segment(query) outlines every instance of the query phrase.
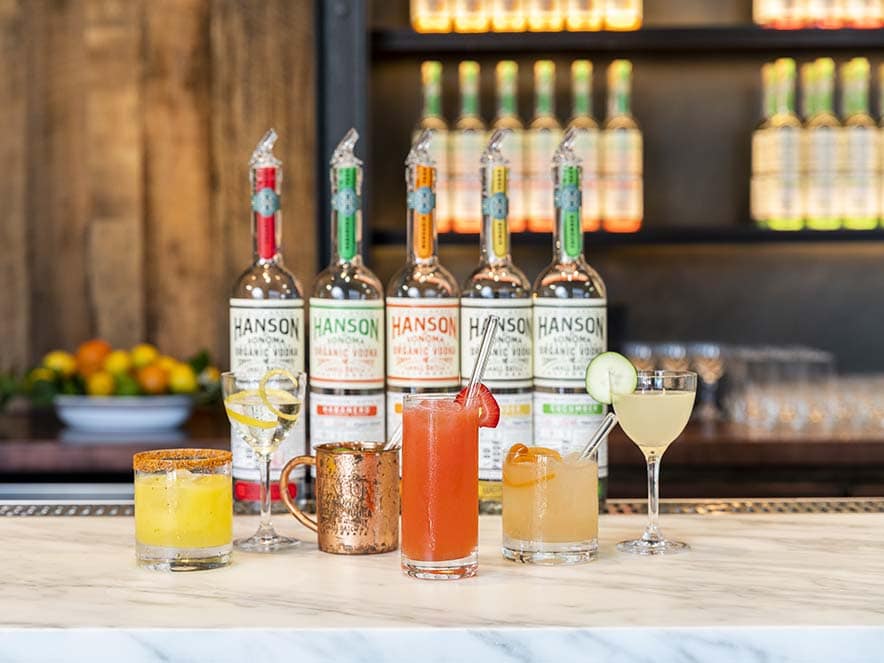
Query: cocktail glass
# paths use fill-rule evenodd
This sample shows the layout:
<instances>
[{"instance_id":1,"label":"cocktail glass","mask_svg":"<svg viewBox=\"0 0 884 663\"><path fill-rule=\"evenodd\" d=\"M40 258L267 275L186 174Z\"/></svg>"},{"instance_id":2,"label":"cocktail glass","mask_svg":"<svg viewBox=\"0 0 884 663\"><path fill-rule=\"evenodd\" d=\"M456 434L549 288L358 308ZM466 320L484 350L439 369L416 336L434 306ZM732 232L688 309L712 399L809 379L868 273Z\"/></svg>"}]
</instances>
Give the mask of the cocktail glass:
<instances>
[{"instance_id":1,"label":"cocktail glass","mask_svg":"<svg viewBox=\"0 0 884 663\"><path fill-rule=\"evenodd\" d=\"M231 551L233 511L231 473L231 452L209 449L169 449L137 453L133 458L135 519L136 557L139 565L156 570L187 571L216 568L229 564Z\"/></svg>"},{"instance_id":2,"label":"cocktail glass","mask_svg":"<svg viewBox=\"0 0 884 663\"><path fill-rule=\"evenodd\" d=\"M639 371L637 375L637 386L631 394L613 394L613 407L620 425L629 438L637 445L646 458L648 475L648 506L649 522L641 538L619 543L617 547L620 551L644 555L655 555L679 552L688 549L687 544L665 539L659 529L659 469L662 456L666 449L683 431L690 417L694 402L697 383L697 374L689 371Z\"/></svg>"},{"instance_id":3,"label":"cocktail glass","mask_svg":"<svg viewBox=\"0 0 884 663\"><path fill-rule=\"evenodd\" d=\"M503 465L503 556L510 560L536 564L572 564L590 561L596 557L598 548L598 465L595 453L584 459L580 459L580 452L571 453L563 457L555 450L518 444L510 448Z\"/></svg>"},{"instance_id":4,"label":"cocktail glass","mask_svg":"<svg viewBox=\"0 0 884 663\"><path fill-rule=\"evenodd\" d=\"M403 402L401 560L402 570L410 576L423 579L448 580L474 576L477 572L478 516L478 450L479 410L477 406L469 408L455 401L455 394L407 394Z\"/></svg>"},{"instance_id":5,"label":"cocktail glass","mask_svg":"<svg viewBox=\"0 0 884 663\"><path fill-rule=\"evenodd\" d=\"M291 432L300 417L303 406L307 379L304 373L293 374L283 369L275 369L264 374L253 372L223 373L221 378L225 409L233 429L248 445L255 454L260 473L260 522L257 532L251 537L234 541L234 546L241 551L267 553L292 547L301 543L297 539L279 535L272 526L270 513L271 509L270 467L272 455Z\"/></svg>"}]
</instances>

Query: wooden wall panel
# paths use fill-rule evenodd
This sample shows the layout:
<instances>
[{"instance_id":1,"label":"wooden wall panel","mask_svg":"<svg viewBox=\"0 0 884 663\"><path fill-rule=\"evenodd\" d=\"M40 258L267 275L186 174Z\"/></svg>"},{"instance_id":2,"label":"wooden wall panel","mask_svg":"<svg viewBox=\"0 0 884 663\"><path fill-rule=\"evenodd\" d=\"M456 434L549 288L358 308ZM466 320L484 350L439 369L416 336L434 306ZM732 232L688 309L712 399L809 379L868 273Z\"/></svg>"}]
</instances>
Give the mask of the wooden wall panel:
<instances>
[{"instance_id":1,"label":"wooden wall panel","mask_svg":"<svg viewBox=\"0 0 884 663\"><path fill-rule=\"evenodd\" d=\"M314 174L315 130L315 88L313 56L313 3L275 0L256 3L239 0L212 0L211 14L213 205L214 226L219 234L218 251L224 254L223 277L225 297L215 300L226 320L226 292L250 261L252 253L248 191L248 160L255 145L268 128L274 127L280 135L276 151L283 163L284 173L282 203L283 217L282 249L287 266L296 274L303 288L308 289L317 270L315 215L316 183Z\"/></svg>"},{"instance_id":2,"label":"wooden wall panel","mask_svg":"<svg viewBox=\"0 0 884 663\"><path fill-rule=\"evenodd\" d=\"M3 138L0 142L0 162L4 166L0 184L0 284L0 371L24 367L28 360L29 350L29 295L25 201L26 185L25 175L26 153L26 73L22 63L26 61L24 0L0 0L0 101L0 126Z\"/></svg>"}]
</instances>

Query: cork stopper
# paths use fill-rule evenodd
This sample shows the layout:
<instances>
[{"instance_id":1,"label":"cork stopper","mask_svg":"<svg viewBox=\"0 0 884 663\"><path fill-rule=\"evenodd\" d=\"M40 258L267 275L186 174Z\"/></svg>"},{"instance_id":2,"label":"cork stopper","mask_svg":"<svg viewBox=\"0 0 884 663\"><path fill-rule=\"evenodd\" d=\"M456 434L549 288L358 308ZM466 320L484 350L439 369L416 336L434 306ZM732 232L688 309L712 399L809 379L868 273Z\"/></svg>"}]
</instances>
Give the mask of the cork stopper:
<instances>
[{"instance_id":1,"label":"cork stopper","mask_svg":"<svg viewBox=\"0 0 884 663\"><path fill-rule=\"evenodd\" d=\"M136 453L133 457L133 470L141 472L165 472L177 470L208 470L222 467L232 462L232 453L228 451L213 449L179 448L181 449L171 449L155 450Z\"/></svg>"}]
</instances>

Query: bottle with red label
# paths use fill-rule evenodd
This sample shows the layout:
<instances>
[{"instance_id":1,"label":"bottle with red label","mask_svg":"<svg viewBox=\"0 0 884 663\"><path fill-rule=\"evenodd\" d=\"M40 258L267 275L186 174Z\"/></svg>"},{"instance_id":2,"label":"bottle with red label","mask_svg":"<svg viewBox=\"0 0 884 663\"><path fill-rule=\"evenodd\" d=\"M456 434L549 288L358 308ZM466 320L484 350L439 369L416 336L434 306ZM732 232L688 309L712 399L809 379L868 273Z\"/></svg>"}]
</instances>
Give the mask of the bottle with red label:
<instances>
[{"instance_id":1,"label":"bottle with red label","mask_svg":"<svg viewBox=\"0 0 884 663\"><path fill-rule=\"evenodd\" d=\"M390 280L386 293L387 434L393 434L401 422L403 395L409 393L457 391L460 383L459 288L454 276L439 262L435 221L436 207L436 167L431 155L432 130L427 129L420 134L413 144L406 163L407 205L407 262Z\"/></svg>"},{"instance_id":2,"label":"bottle with red label","mask_svg":"<svg viewBox=\"0 0 884 663\"><path fill-rule=\"evenodd\" d=\"M272 154L277 135L272 128L259 142L250 160L251 206L253 246L253 262L234 283L230 300L230 369L234 372L264 372L281 368L296 373L304 370L304 304L301 286L291 272L284 267L280 245L281 218L280 201L282 177L281 162ZM234 496L237 512L259 512L260 478L257 457L248 445L235 434L231 434L233 465ZM306 453L305 417L301 417L289 436L276 451L271 462L272 501L282 509L278 485L280 470L290 458ZM290 484L292 490L304 495L304 475Z\"/></svg>"}]
</instances>

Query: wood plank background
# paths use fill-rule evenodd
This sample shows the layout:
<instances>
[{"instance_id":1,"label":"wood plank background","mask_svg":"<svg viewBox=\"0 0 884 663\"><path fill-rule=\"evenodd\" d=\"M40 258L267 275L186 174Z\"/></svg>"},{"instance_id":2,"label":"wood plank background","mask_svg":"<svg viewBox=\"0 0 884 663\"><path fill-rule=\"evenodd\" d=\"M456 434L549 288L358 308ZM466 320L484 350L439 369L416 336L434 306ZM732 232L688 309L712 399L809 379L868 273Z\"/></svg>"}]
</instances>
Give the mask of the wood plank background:
<instances>
[{"instance_id":1,"label":"wood plank background","mask_svg":"<svg viewBox=\"0 0 884 663\"><path fill-rule=\"evenodd\" d=\"M206 347L223 367L227 364L227 299L230 286L251 259L247 162L254 145L270 125L281 134L277 152L285 164L283 253L289 266L306 286L317 270L315 215L315 82L312 1L301 0L0 0L0 227L0 370L26 367L54 347L73 349L83 340L98 335L124 348L145 339L158 344L163 351L182 357Z\"/></svg>"}]
</instances>

